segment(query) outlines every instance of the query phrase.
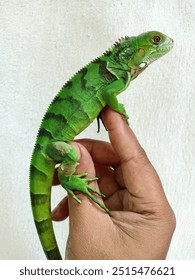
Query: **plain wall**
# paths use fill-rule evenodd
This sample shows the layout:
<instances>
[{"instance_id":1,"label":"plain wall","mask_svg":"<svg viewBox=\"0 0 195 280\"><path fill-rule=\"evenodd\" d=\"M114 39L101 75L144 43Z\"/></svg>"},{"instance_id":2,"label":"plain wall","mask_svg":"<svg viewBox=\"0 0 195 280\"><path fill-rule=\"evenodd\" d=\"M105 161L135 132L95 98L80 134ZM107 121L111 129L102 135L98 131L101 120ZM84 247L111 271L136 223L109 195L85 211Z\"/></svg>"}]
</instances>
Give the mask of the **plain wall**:
<instances>
[{"instance_id":1,"label":"plain wall","mask_svg":"<svg viewBox=\"0 0 195 280\"><path fill-rule=\"evenodd\" d=\"M22 1L7 0L0 2L0 114L0 131L1 159L0 176L1 180L0 191L0 222L0 259L41 259L45 258L38 239L32 216L29 195L29 164L37 132L42 118L49 104L55 95L67 80L84 65L101 54L107 49L119 38L126 35L131 36L150 30L158 30L165 33L174 39L175 43L173 50L167 55L153 64L137 78L119 98L124 103L129 116L131 125L139 140L159 174L169 201L177 216L177 226L167 258L172 259L195 259L195 120L195 90L194 73L195 67L194 50L194 40L195 12L192 0L155 0L133 0L129 1L115 0L77 0L66 1L62 0ZM62 223L55 223L55 229L60 248L63 255L68 231L68 220ZM97 128L96 121L79 137L88 137L98 139L108 139L107 134L103 127L100 134L96 134ZM65 194L65 190L56 187L52 194L52 208Z\"/></svg>"}]
</instances>

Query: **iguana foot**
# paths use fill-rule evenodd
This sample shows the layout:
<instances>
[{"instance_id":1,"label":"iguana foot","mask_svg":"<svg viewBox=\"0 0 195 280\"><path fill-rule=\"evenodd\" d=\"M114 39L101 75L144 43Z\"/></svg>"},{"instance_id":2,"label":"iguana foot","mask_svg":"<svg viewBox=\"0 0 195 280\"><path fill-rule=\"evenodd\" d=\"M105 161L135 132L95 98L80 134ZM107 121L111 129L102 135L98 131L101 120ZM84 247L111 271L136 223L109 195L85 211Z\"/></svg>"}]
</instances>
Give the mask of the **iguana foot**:
<instances>
[{"instance_id":1,"label":"iguana foot","mask_svg":"<svg viewBox=\"0 0 195 280\"><path fill-rule=\"evenodd\" d=\"M106 196L97 190L91 187L86 183L90 182L95 181L99 178L96 177L92 178L84 178L87 174L88 173L84 173L76 175L72 175L68 177L66 177L59 173L59 179L62 186L78 203L81 203L81 200L75 195L73 191L78 191L88 196L89 197L104 210L111 216L111 213L108 208L106 208L104 204L99 201L91 192L97 194L102 197L104 197Z\"/></svg>"}]
</instances>

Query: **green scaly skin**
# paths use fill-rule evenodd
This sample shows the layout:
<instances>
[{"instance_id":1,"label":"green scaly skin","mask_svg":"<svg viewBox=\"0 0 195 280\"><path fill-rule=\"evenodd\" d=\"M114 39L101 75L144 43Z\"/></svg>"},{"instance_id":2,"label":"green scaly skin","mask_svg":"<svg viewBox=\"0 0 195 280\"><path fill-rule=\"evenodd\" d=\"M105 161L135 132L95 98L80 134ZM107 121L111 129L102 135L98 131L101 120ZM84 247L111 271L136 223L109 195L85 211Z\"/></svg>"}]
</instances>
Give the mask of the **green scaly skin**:
<instances>
[{"instance_id":1,"label":"green scaly skin","mask_svg":"<svg viewBox=\"0 0 195 280\"><path fill-rule=\"evenodd\" d=\"M81 132L90 125L93 120L98 117L102 109L107 105L124 116L127 121L128 117L122 104L118 103L116 96L127 88L131 80L135 79L150 63L167 53L173 47L173 40L159 32L151 31L140 35L136 37L126 37L121 39L109 50L76 73L62 88L49 107L41 123L32 157L30 169L30 188L32 208L35 223L43 249L48 259L62 259L56 241L52 225L50 204L51 196L51 189L55 166L59 162L58 175L61 184L76 201L81 202L74 193L75 190L85 193L104 210L111 215L110 211L92 194L104 195L91 188L87 183L98 178L86 178L87 174L74 175L75 169L77 165L77 152L67 142L71 141Z\"/></svg>"}]
</instances>

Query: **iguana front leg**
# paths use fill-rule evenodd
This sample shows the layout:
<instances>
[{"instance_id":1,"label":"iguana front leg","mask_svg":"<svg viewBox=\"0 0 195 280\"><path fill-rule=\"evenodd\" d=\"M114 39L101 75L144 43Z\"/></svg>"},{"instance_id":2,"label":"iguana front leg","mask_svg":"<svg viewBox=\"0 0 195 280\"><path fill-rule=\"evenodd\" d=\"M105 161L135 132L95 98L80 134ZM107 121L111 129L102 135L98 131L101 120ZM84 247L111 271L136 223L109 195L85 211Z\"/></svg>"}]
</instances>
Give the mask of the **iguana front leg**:
<instances>
[{"instance_id":1,"label":"iguana front leg","mask_svg":"<svg viewBox=\"0 0 195 280\"><path fill-rule=\"evenodd\" d=\"M116 96L122 91L126 89L129 84L131 79L130 74L128 74L126 78L127 79L120 78L108 85L104 90L103 94L103 98L107 105L108 105L115 111L123 115L128 125L128 118L129 118L126 112L125 108L123 104L119 103Z\"/></svg>"},{"instance_id":2,"label":"iguana front leg","mask_svg":"<svg viewBox=\"0 0 195 280\"><path fill-rule=\"evenodd\" d=\"M65 142L61 141L51 141L47 146L46 152L48 156L56 161L56 163L61 163L58 169L58 177L61 184L64 189L79 203L82 201L75 195L73 191L78 191L83 193L89 197L97 204L103 209L111 216L111 213L108 208L105 207L91 192L95 193L102 197L106 197L102 193L91 187L87 183L98 180L98 177L90 178L85 177L89 174L85 173L74 175L75 171L78 164L77 159L78 161L78 155L76 150L69 144Z\"/></svg>"}]
</instances>

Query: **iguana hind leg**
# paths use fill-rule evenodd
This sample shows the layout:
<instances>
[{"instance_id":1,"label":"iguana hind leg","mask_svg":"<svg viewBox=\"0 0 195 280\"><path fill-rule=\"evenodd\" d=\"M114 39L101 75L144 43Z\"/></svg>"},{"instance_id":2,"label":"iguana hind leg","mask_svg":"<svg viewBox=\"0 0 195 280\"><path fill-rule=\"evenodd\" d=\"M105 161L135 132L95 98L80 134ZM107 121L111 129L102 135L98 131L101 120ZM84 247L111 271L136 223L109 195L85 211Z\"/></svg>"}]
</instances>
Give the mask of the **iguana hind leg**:
<instances>
[{"instance_id":1,"label":"iguana hind leg","mask_svg":"<svg viewBox=\"0 0 195 280\"><path fill-rule=\"evenodd\" d=\"M91 192L95 193L102 197L106 197L102 193L93 188L88 185L89 182L96 181L98 177L90 178L85 177L89 174L85 173L74 175L75 171L78 164L77 159L78 161L78 155L76 150L72 146L65 142L61 141L51 141L48 145L46 151L47 155L56 161L56 163L60 163L60 166L58 168L58 177L61 184L64 189L79 203L82 201L75 195L73 191L78 191L83 193L89 197L110 215L111 215L109 209L105 207L105 205L98 200Z\"/></svg>"}]
</instances>

